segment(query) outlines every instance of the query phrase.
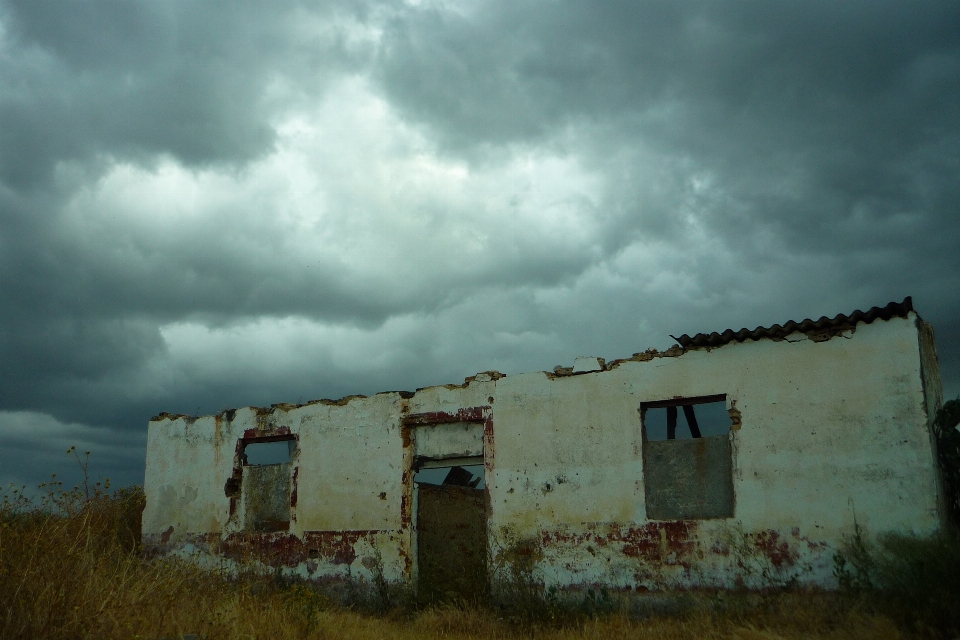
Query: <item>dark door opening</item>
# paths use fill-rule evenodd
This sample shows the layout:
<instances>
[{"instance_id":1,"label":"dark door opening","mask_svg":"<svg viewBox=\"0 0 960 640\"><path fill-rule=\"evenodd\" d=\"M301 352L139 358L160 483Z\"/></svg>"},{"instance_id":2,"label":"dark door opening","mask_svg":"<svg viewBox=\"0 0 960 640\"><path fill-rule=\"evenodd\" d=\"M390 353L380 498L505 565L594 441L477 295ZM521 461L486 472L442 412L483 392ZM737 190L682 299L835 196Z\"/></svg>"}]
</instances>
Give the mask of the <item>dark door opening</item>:
<instances>
[{"instance_id":1,"label":"dark door opening","mask_svg":"<svg viewBox=\"0 0 960 640\"><path fill-rule=\"evenodd\" d=\"M441 461L428 461L414 477L417 486L418 594L421 600L429 602L453 599L470 601L482 598L487 592L487 516L482 457L478 465L476 460L467 459L456 465Z\"/></svg>"}]
</instances>

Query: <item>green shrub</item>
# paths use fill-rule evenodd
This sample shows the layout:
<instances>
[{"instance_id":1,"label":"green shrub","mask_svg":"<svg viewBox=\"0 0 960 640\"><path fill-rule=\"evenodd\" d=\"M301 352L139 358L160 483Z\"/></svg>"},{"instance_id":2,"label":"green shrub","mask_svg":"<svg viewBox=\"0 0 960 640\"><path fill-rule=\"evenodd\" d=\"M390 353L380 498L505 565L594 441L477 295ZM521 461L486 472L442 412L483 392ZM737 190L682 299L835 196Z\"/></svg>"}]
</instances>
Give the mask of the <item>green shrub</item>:
<instances>
[{"instance_id":1,"label":"green shrub","mask_svg":"<svg viewBox=\"0 0 960 640\"><path fill-rule=\"evenodd\" d=\"M925 537L897 534L882 535L874 544L866 541L859 527L845 548L835 558L835 572L842 590L864 596L882 611L897 618L903 623L915 629L955 634L960 632L960 539L951 532L944 532Z\"/></svg>"},{"instance_id":2,"label":"green shrub","mask_svg":"<svg viewBox=\"0 0 960 640\"><path fill-rule=\"evenodd\" d=\"M960 539L946 533L927 538L891 535L880 540L881 554L876 569L877 583L921 623L925 621L942 630L960 633Z\"/></svg>"}]
</instances>

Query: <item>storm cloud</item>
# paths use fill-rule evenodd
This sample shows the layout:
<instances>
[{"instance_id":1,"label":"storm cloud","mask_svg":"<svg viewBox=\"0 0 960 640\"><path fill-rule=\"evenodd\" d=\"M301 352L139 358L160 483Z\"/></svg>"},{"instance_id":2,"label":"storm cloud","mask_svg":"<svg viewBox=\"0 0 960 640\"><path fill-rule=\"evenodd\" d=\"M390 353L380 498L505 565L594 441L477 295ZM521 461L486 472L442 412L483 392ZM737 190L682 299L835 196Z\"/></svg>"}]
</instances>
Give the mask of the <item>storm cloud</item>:
<instances>
[{"instance_id":1,"label":"storm cloud","mask_svg":"<svg viewBox=\"0 0 960 640\"><path fill-rule=\"evenodd\" d=\"M0 482L34 483L71 468L63 451L72 444L92 450L91 469L121 484L141 482L146 423L158 411L190 413L455 382L484 369L511 373L569 365L578 354L620 358L651 346L666 348L672 335L754 326L863 309L912 295L919 313L936 327L946 395L960 394L960 6L955 3L497 2L293 2L193 3L37 2L0 0Z\"/></svg>"}]
</instances>

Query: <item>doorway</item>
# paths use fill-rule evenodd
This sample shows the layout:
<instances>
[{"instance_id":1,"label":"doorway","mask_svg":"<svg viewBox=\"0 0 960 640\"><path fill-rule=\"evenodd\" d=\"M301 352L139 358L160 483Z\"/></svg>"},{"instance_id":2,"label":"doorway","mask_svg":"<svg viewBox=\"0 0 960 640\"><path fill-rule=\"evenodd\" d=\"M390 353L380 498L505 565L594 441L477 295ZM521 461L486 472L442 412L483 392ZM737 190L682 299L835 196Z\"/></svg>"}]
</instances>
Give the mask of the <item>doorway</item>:
<instances>
[{"instance_id":1,"label":"doorway","mask_svg":"<svg viewBox=\"0 0 960 640\"><path fill-rule=\"evenodd\" d=\"M417 500L418 598L426 602L456 599L469 601L483 598L487 592L487 515L483 456L423 461L414 478Z\"/></svg>"}]
</instances>

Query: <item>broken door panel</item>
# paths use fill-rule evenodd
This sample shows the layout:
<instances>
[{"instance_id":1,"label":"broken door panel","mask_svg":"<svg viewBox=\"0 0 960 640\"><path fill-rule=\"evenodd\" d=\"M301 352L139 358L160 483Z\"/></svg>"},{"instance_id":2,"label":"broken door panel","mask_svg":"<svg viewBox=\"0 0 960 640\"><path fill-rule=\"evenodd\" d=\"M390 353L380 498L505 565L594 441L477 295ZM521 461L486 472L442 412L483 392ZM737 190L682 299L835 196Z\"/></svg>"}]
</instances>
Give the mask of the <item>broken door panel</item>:
<instances>
[{"instance_id":1,"label":"broken door panel","mask_svg":"<svg viewBox=\"0 0 960 640\"><path fill-rule=\"evenodd\" d=\"M656 520L698 519L732 517L734 505L731 447L727 434L686 440L649 441L644 443L644 470L647 517Z\"/></svg>"},{"instance_id":2,"label":"broken door panel","mask_svg":"<svg viewBox=\"0 0 960 640\"><path fill-rule=\"evenodd\" d=\"M258 532L285 531L289 528L290 514L292 463L256 465L245 467L243 475L244 518L246 530Z\"/></svg>"},{"instance_id":3,"label":"broken door panel","mask_svg":"<svg viewBox=\"0 0 960 640\"><path fill-rule=\"evenodd\" d=\"M473 600L484 595L487 589L486 548L486 514L484 490L461 486L420 484L419 489L417 519L418 534L419 596L426 601L454 598Z\"/></svg>"}]
</instances>

